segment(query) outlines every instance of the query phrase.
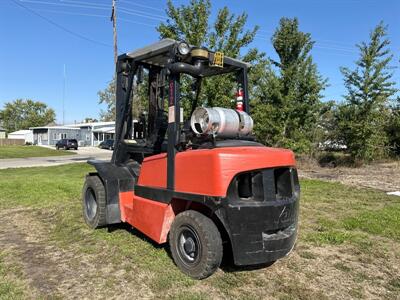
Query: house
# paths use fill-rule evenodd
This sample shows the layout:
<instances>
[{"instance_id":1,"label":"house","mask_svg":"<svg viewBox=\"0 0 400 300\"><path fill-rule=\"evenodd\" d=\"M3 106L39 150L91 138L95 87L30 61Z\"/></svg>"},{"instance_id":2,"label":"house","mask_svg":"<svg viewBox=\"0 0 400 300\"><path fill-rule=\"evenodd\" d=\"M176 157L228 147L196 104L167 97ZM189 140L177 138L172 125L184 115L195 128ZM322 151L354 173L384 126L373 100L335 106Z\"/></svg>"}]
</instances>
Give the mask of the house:
<instances>
[{"instance_id":1,"label":"house","mask_svg":"<svg viewBox=\"0 0 400 300\"><path fill-rule=\"evenodd\" d=\"M54 126L49 125L41 127L34 127L30 128L33 134L33 144L40 145L55 145L57 141L64 138L77 139L79 146L98 146L103 141L109 139L114 139L115 133L115 122L88 122L86 123L80 123L61 126L56 125ZM135 119L133 122L137 122Z\"/></svg>"},{"instance_id":2,"label":"house","mask_svg":"<svg viewBox=\"0 0 400 300\"><path fill-rule=\"evenodd\" d=\"M97 146L103 141L109 139L114 139L115 131L115 122L90 122L86 123L83 123L67 125L65 127L79 129L80 133L79 144L81 146Z\"/></svg>"},{"instance_id":3,"label":"house","mask_svg":"<svg viewBox=\"0 0 400 300\"><path fill-rule=\"evenodd\" d=\"M25 143L33 143L33 135L32 130L17 130L19 131L12 132L8 134L8 138L11 139L19 139L24 140Z\"/></svg>"},{"instance_id":4,"label":"house","mask_svg":"<svg viewBox=\"0 0 400 300\"><path fill-rule=\"evenodd\" d=\"M2 127L0 125L0 139L5 139L6 137L6 130Z\"/></svg>"},{"instance_id":5,"label":"house","mask_svg":"<svg viewBox=\"0 0 400 300\"><path fill-rule=\"evenodd\" d=\"M29 129L32 130L33 138L33 144L38 145L46 145L51 146L56 144L58 140L67 138L71 139L75 139L79 140L80 136L80 128L73 128L65 126L43 126L41 127L33 127Z\"/></svg>"}]
</instances>

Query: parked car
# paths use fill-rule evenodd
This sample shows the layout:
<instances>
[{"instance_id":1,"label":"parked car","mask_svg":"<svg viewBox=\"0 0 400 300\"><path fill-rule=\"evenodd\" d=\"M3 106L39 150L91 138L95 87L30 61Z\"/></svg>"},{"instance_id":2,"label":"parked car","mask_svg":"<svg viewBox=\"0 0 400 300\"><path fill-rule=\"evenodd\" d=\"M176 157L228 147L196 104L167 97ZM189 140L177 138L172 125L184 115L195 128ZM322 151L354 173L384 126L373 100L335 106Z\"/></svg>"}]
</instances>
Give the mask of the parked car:
<instances>
[{"instance_id":1,"label":"parked car","mask_svg":"<svg viewBox=\"0 0 400 300\"><path fill-rule=\"evenodd\" d=\"M103 149L107 149L112 150L114 149L114 141L113 139L109 139L104 141L99 144L99 148Z\"/></svg>"},{"instance_id":2,"label":"parked car","mask_svg":"<svg viewBox=\"0 0 400 300\"><path fill-rule=\"evenodd\" d=\"M56 144L56 149L58 150L61 148L65 150L72 149L77 150L78 148L78 143L76 139L60 139Z\"/></svg>"}]
</instances>

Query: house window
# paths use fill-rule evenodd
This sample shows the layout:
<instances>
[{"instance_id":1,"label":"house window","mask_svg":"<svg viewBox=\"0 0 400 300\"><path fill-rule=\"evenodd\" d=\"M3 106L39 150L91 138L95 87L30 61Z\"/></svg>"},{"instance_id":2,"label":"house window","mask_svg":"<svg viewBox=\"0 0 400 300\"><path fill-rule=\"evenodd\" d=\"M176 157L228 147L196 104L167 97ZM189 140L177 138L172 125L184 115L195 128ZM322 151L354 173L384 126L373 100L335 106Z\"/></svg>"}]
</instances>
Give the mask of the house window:
<instances>
[{"instance_id":1,"label":"house window","mask_svg":"<svg viewBox=\"0 0 400 300\"><path fill-rule=\"evenodd\" d=\"M86 134L86 140L89 141L90 141L90 134Z\"/></svg>"},{"instance_id":2,"label":"house window","mask_svg":"<svg viewBox=\"0 0 400 300\"><path fill-rule=\"evenodd\" d=\"M57 134L58 133L53 133L53 139L56 140L58 139Z\"/></svg>"},{"instance_id":3,"label":"house window","mask_svg":"<svg viewBox=\"0 0 400 300\"><path fill-rule=\"evenodd\" d=\"M66 139L67 138L67 134L66 133L62 133L60 134L61 138L62 139Z\"/></svg>"}]
</instances>

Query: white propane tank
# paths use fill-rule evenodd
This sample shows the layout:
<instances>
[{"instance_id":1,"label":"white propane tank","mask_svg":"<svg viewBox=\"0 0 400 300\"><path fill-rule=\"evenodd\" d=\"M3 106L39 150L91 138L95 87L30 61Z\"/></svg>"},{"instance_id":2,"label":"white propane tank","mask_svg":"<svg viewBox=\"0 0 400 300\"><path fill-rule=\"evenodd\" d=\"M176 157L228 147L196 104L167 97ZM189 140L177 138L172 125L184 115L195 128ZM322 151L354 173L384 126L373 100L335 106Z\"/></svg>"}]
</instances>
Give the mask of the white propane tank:
<instances>
[{"instance_id":1,"label":"white propane tank","mask_svg":"<svg viewBox=\"0 0 400 300\"><path fill-rule=\"evenodd\" d=\"M217 107L210 108L198 107L193 113L190 121L192 130L197 134L205 135L207 134L227 138L241 136L245 136L251 133L253 126L253 120L246 112Z\"/></svg>"}]
</instances>

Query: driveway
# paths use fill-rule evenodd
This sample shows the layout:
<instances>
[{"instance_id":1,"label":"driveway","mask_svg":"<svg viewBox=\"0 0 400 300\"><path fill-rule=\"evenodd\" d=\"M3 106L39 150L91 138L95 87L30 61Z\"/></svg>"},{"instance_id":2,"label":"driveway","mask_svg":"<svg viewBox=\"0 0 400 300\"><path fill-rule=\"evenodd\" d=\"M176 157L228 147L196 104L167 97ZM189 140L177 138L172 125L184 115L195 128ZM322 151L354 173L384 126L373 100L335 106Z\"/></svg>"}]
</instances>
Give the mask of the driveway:
<instances>
[{"instance_id":1,"label":"driveway","mask_svg":"<svg viewBox=\"0 0 400 300\"><path fill-rule=\"evenodd\" d=\"M0 169L15 168L27 167L50 166L67 164L81 162L85 162L88 160L96 159L97 160L110 160L112 155L112 151L100 149L95 147L80 147L77 151L69 150L78 154L74 155L43 157L15 158L11 159L0 159Z\"/></svg>"}]
</instances>

